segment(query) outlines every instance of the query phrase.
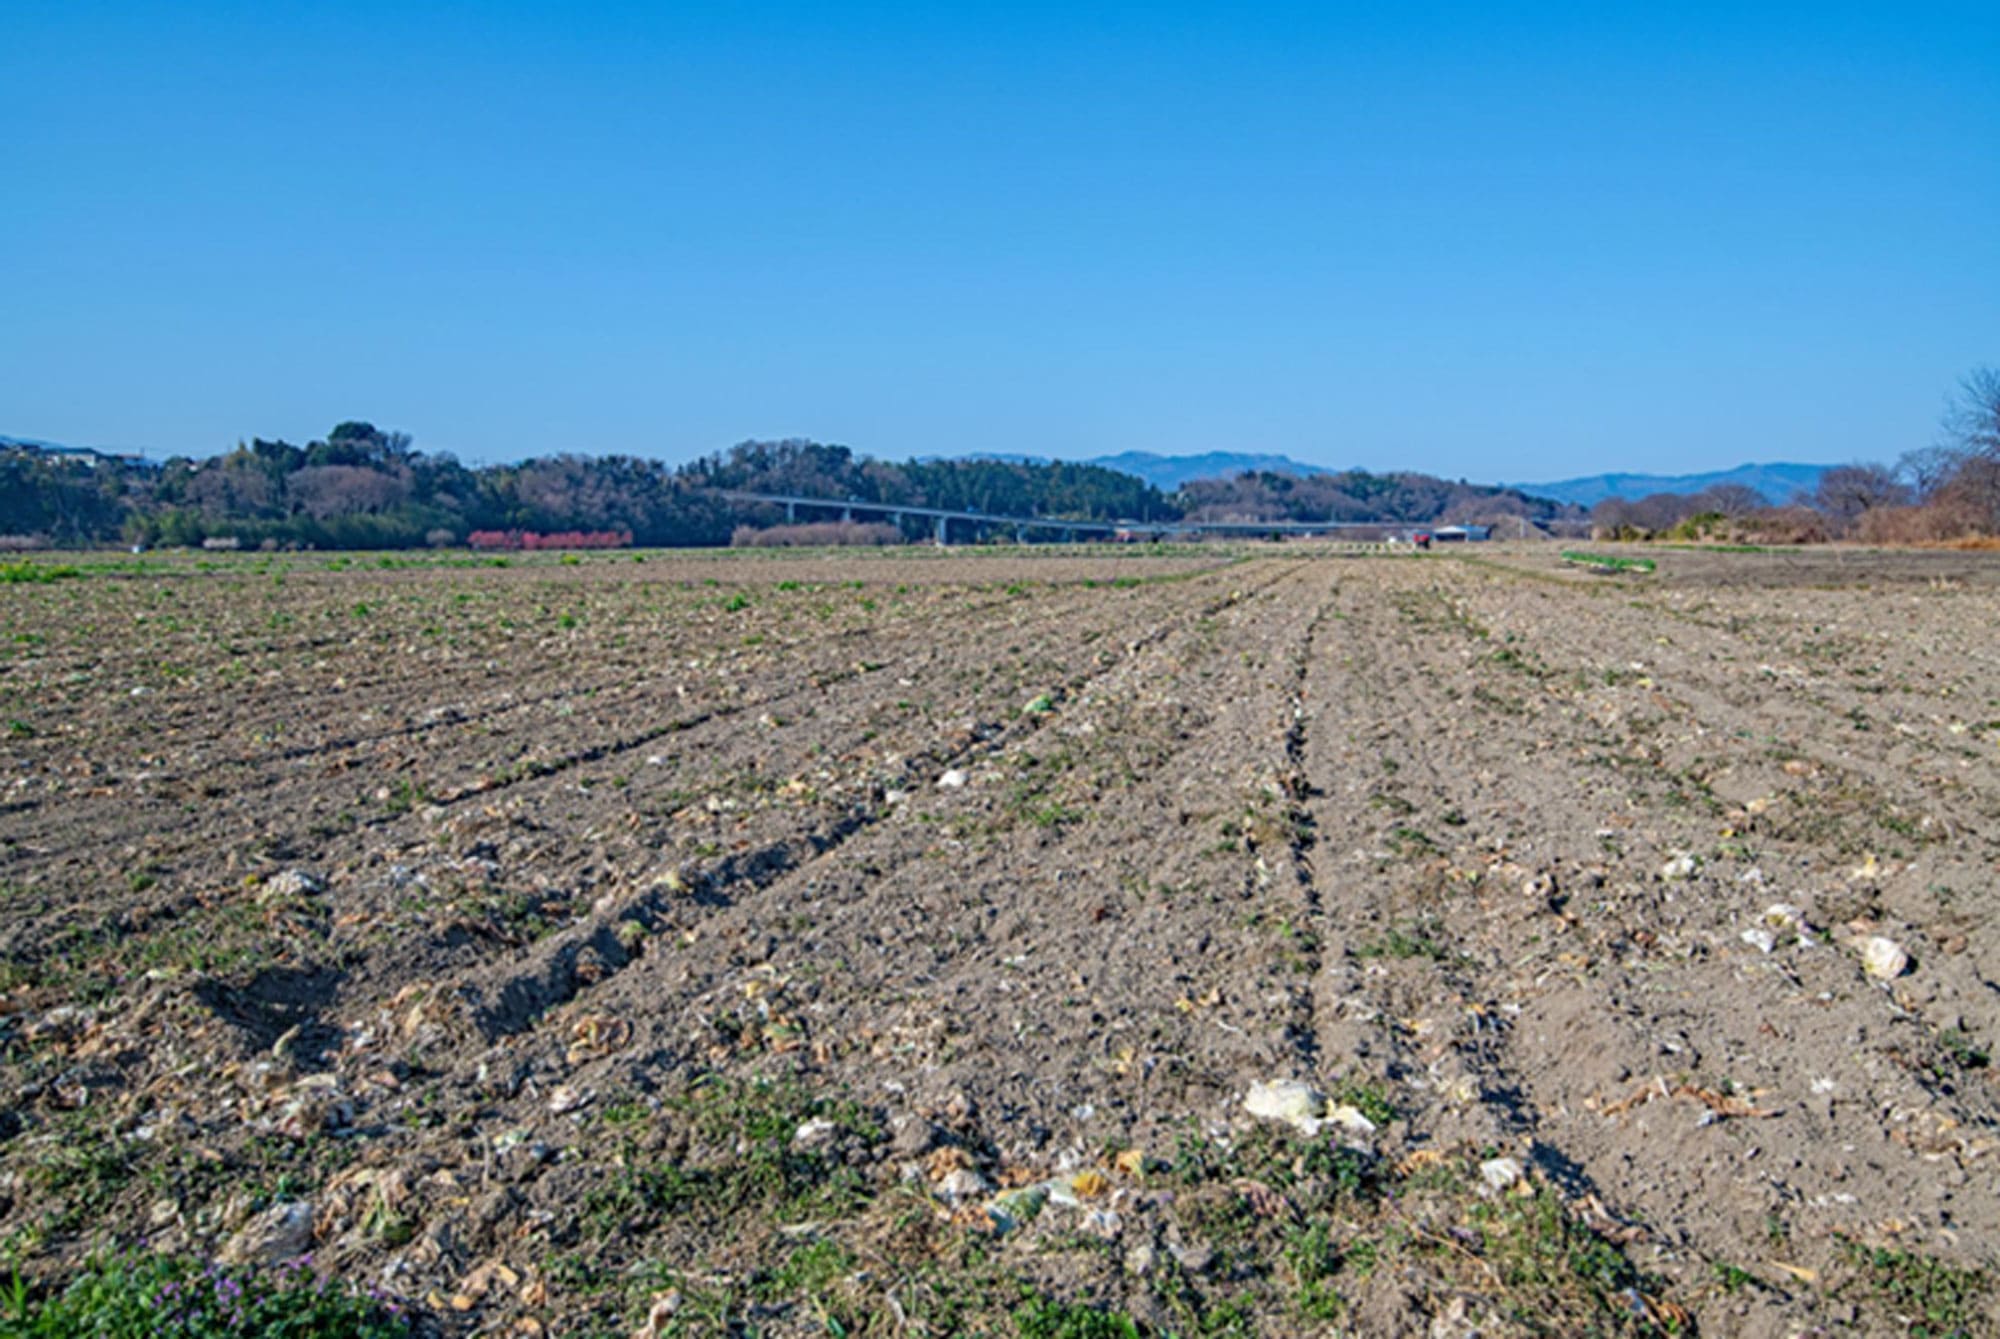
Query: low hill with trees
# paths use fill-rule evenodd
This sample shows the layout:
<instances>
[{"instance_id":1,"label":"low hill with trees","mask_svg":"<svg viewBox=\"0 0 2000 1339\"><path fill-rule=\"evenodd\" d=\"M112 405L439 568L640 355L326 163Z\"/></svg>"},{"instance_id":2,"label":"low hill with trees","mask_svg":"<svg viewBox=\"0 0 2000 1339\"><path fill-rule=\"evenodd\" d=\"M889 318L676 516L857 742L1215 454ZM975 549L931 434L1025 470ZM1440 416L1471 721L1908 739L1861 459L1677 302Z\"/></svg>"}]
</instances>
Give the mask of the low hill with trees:
<instances>
[{"instance_id":1,"label":"low hill with trees","mask_svg":"<svg viewBox=\"0 0 2000 1339\"><path fill-rule=\"evenodd\" d=\"M557 454L508 465L469 468L447 453L425 454L406 435L351 420L306 446L259 438L209 460L177 458L161 466L109 456L68 456L22 447L0 450L0 532L15 544L188 546L227 540L241 547L386 548L458 545L478 534L616 533L645 546L707 546L743 542L787 519L782 508L726 498L725 490L1050 519L1152 523L1181 519L1423 522L1500 515L1549 516L1552 507L1514 493L1408 474L1373 476L1359 472L1302 479L1268 472L1197 483L1171 495L1137 477L1098 465L1050 461L975 459L886 462L856 454L848 447L801 440L747 442L678 467L634 457ZM930 534L928 523L913 518L901 538L919 541Z\"/></svg>"},{"instance_id":2,"label":"low hill with trees","mask_svg":"<svg viewBox=\"0 0 2000 1339\"><path fill-rule=\"evenodd\" d=\"M1790 542L1846 537L1871 542L1944 542L2000 534L2000 371L1980 369L1960 382L1935 445L1905 454L1895 465L1859 464L1825 469L1814 492L1795 505L1773 508L1752 488L1727 483L1698 493L1604 500L1590 511L1521 491L1411 473L1245 471L1228 478L1191 480L1170 494L1136 476L1092 463L986 458L887 462L810 440L751 441L677 467L635 456L562 453L505 465L469 468L450 454L420 452L408 435L349 420L306 446L258 438L208 460L177 458L163 464L12 439L0 446L0 547L233 543L240 547L403 548L465 544L473 533L627 535L644 546L716 546L745 541L787 520L783 508L727 498L725 492L762 493L1061 520L1436 524L1589 523L1606 538L1724 538ZM901 538L920 541L929 525L913 518Z\"/></svg>"}]
</instances>

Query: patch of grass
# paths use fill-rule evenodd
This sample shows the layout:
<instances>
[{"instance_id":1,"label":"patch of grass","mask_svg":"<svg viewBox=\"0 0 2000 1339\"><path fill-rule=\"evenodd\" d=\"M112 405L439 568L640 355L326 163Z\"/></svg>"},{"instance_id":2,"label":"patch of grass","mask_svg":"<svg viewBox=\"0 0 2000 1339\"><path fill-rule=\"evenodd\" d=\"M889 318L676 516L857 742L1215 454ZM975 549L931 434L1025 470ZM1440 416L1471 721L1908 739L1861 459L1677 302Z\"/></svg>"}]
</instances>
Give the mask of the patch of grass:
<instances>
[{"instance_id":1,"label":"patch of grass","mask_svg":"<svg viewBox=\"0 0 2000 1339\"><path fill-rule=\"evenodd\" d=\"M1405 825L1400 825L1390 830L1385 842L1398 857L1408 860L1418 859L1435 854L1438 848L1435 842L1419 829Z\"/></svg>"},{"instance_id":2,"label":"patch of grass","mask_svg":"<svg viewBox=\"0 0 2000 1339\"><path fill-rule=\"evenodd\" d=\"M185 1259L136 1255L95 1258L61 1291L37 1297L17 1274L0 1305L0 1334L16 1339L225 1339L254 1335L304 1339L403 1339L414 1331L394 1300L358 1294L343 1282L318 1280L308 1269L281 1266L267 1270L206 1265Z\"/></svg>"},{"instance_id":3,"label":"patch of grass","mask_svg":"<svg viewBox=\"0 0 2000 1339\"><path fill-rule=\"evenodd\" d=\"M399 779L387 788L388 792L384 805L390 814L404 814L410 812L420 804L429 804L431 796L422 784L405 779Z\"/></svg>"},{"instance_id":4,"label":"patch of grass","mask_svg":"<svg viewBox=\"0 0 2000 1339\"><path fill-rule=\"evenodd\" d=\"M1917 1252L1846 1242L1842 1250L1848 1262L1859 1270L1858 1282L1867 1300L1893 1313L1912 1339L1955 1339L1989 1332L1985 1305L1991 1296L1992 1282L1981 1270L1958 1268Z\"/></svg>"},{"instance_id":5,"label":"patch of grass","mask_svg":"<svg viewBox=\"0 0 2000 1339\"><path fill-rule=\"evenodd\" d=\"M1684 1316L1657 1301L1662 1283L1644 1274L1613 1245L1568 1214L1554 1190L1543 1186L1526 1198L1511 1197L1474 1204L1469 1215L1483 1237L1483 1258L1505 1288L1501 1305L1512 1317L1545 1334L1611 1333L1665 1335L1683 1327Z\"/></svg>"},{"instance_id":6,"label":"patch of grass","mask_svg":"<svg viewBox=\"0 0 2000 1339\"><path fill-rule=\"evenodd\" d=\"M54 1146L33 1172L46 1190L65 1201L65 1207L54 1216L53 1225L63 1231L75 1230L88 1221L132 1179L135 1171L130 1157L117 1137L81 1126Z\"/></svg>"},{"instance_id":7,"label":"patch of grass","mask_svg":"<svg viewBox=\"0 0 2000 1339\"><path fill-rule=\"evenodd\" d=\"M46 564L24 561L0 563L0 584L44 584L69 579L81 578L84 574L82 569L74 565L58 564Z\"/></svg>"},{"instance_id":8,"label":"patch of grass","mask_svg":"<svg viewBox=\"0 0 2000 1339\"><path fill-rule=\"evenodd\" d=\"M1433 921L1418 921L1406 927L1391 927L1382 938L1354 949L1357 957L1401 959L1425 958L1441 962L1450 959L1450 951L1436 938L1437 927Z\"/></svg>"},{"instance_id":9,"label":"patch of grass","mask_svg":"<svg viewBox=\"0 0 2000 1339\"><path fill-rule=\"evenodd\" d=\"M1380 1088L1357 1082L1349 1082L1335 1088L1331 1095L1333 1103L1352 1106L1378 1127L1388 1124L1396 1118L1397 1109Z\"/></svg>"},{"instance_id":10,"label":"patch of grass","mask_svg":"<svg viewBox=\"0 0 2000 1339\"><path fill-rule=\"evenodd\" d=\"M1968 1034L1957 1028L1950 1028L1940 1033L1938 1040L1940 1046L1951 1060L1962 1070L1984 1069L1990 1065L1991 1057L1986 1049L1977 1045Z\"/></svg>"},{"instance_id":11,"label":"patch of grass","mask_svg":"<svg viewBox=\"0 0 2000 1339\"><path fill-rule=\"evenodd\" d=\"M1484 661L1500 668L1538 678L1548 677L1549 671L1531 652L1524 652L1511 647L1503 647L1483 657Z\"/></svg>"},{"instance_id":12,"label":"patch of grass","mask_svg":"<svg viewBox=\"0 0 2000 1339\"><path fill-rule=\"evenodd\" d=\"M1370 807L1382 809L1396 816L1406 816L1416 811L1416 806L1404 797L1390 793L1378 791L1370 794L1367 801Z\"/></svg>"},{"instance_id":13,"label":"patch of grass","mask_svg":"<svg viewBox=\"0 0 2000 1339\"><path fill-rule=\"evenodd\" d=\"M794 1148L793 1135L809 1119L833 1121L840 1137L876 1142L883 1134L873 1117L851 1102L813 1096L796 1082L715 1082L701 1084L666 1106L689 1121L696 1145L685 1158L653 1158L633 1142L620 1151L610 1177L586 1196L583 1211L587 1224L604 1237L673 1215L694 1214L724 1222L746 1211L792 1219L839 1215L865 1204L870 1196L862 1177L836 1157Z\"/></svg>"},{"instance_id":14,"label":"patch of grass","mask_svg":"<svg viewBox=\"0 0 2000 1339\"><path fill-rule=\"evenodd\" d=\"M1323 1221L1295 1228L1287 1240L1282 1257L1293 1283L1293 1303L1302 1314L1310 1319L1326 1322L1338 1321L1346 1309L1346 1302L1334 1284L1334 1277L1342 1266L1342 1257L1330 1225Z\"/></svg>"},{"instance_id":15,"label":"patch of grass","mask_svg":"<svg viewBox=\"0 0 2000 1339\"><path fill-rule=\"evenodd\" d=\"M1749 1287L1759 1286L1759 1282L1753 1274L1743 1268L1720 1261L1715 1261L1711 1267L1711 1271L1721 1289L1726 1293L1738 1293Z\"/></svg>"},{"instance_id":16,"label":"patch of grass","mask_svg":"<svg viewBox=\"0 0 2000 1339\"><path fill-rule=\"evenodd\" d=\"M1173 1211L1183 1238L1214 1254L1197 1278L1168 1257L1156 1261L1153 1288L1172 1317L1171 1332L1185 1335L1250 1333L1252 1319L1290 1312L1300 1332L1346 1319L1377 1273L1389 1274L1432 1295L1477 1295L1480 1313L1467 1320L1498 1333L1625 1335L1662 1339L1689 1329L1687 1312L1664 1297L1662 1281L1643 1272L1615 1245L1572 1216L1554 1189L1527 1181L1523 1192L1495 1199L1483 1191L1471 1152L1424 1156L1393 1165L1364 1152L1260 1128L1225 1147L1191 1130L1161 1176L1181 1186Z\"/></svg>"},{"instance_id":17,"label":"patch of grass","mask_svg":"<svg viewBox=\"0 0 2000 1339\"><path fill-rule=\"evenodd\" d=\"M1082 1303L1067 1303L1044 1297L1018 1308L1013 1316L1018 1333L1025 1339L1139 1339L1140 1331L1135 1321L1125 1314Z\"/></svg>"},{"instance_id":18,"label":"patch of grass","mask_svg":"<svg viewBox=\"0 0 2000 1339\"><path fill-rule=\"evenodd\" d=\"M853 1268L854 1258L846 1248L831 1240L816 1240L797 1247L780 1267L763 1280L760 1291L773 1300L799 1292L818 1293Z\"/></svg>"},{"instance_id":19,"label":"patch of grass","mask_svg":"<svg viewBox=\"0 0 2000 1339\"><path fill-rule=\"evenodd\" d=\"M1590 553L1585 551L1567 550L1560 554L1564 562L1585 567L1593 571L1618 574L1640 574L1651 573L1656 570L1656 564L1652 559Z\"/></svg>"}]
</instances>

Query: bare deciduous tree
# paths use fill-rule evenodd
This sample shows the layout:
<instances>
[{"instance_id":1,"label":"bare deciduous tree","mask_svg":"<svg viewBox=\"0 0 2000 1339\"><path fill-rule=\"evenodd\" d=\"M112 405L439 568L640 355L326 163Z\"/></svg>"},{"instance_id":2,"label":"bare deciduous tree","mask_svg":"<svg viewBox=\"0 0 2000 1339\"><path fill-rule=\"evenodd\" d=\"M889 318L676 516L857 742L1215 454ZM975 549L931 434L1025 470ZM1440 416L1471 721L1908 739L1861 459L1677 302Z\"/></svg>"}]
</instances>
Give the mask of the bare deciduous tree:
<instances>
[{"instance_id":1,"label":"bare deciduous tree","mask_svg":"<svg viewBox=\"0 0 2000 1339\"><path fill-rule=\"evenodd\" d=\"M1887 468L1878 464L1854 464L1829 469L1822 475L1813 498L1813 507L1843 526L1851 523L1866 512L1879 508L1905 505L1910 501L1911 489Z\"/></svg>"},{"instance_id":2,"label":"bare deciduous tree","mask_svg":"<svg viewBox=\"0 0 2000 1339\"><path fill-rule=\"evenodd\" d=\"M332 465L303 468L291 475L287 483L287 493L292 502L307 515L322 520L359 513L384 511L405 501L409 492L407 480L402 476L357 466Z\"/></svg>"},{"instance_id":3,"label":"bare deciduous tree","mask_svg":"<svg viewBox=\"0 0 2000 1339\"><path fill-rule=\"evenodd\" d=\"M1932 448L1906 456L1901 464L1915 479L1923 500L1958 514L1968 527L1990 534L2000 530L2000 369L1982 366L1965 375L1948 403L1941 421L1941 440Z\"/></svg>"},{"instance_id":4,"label":"bare deciduous tree","mask_svg":"<svg viewBox=\"0 0 2000 1339\"><path fill-rule=\"evenodd\" d=\"M2000 368L1982 367L1965 374L1948 404L1942 420L1946 447L1968 455L1979 455L2000 458Z\"/></svg>"},{"instance_id":5,"label":"bare deciduous tree","mask_svg":"<svg viewBox=\"0 0 2000 1339\"><path fill-rule=\"evenodd\" d=\"M1919 502L1927 502L1943 484L1948 481L1960 461L1960 453L1953 448L1940 444L1905 452L1899 459L1896 468L1897 475L1909 484Z\"/></svg>"},{"instance_id":6,"label":"bare deciduous tree","mask_svg":"<svg viewBox=\"0 0 2000 1339\"><path fill-rule=\"evenodd\" d=\"M1769 504L1762 494L1746 484L1725 483L1711 486L1696 496L1700 511L1714 511L1730 517L1739 517L1762 509Z\"/></svg>"}]
</instances>

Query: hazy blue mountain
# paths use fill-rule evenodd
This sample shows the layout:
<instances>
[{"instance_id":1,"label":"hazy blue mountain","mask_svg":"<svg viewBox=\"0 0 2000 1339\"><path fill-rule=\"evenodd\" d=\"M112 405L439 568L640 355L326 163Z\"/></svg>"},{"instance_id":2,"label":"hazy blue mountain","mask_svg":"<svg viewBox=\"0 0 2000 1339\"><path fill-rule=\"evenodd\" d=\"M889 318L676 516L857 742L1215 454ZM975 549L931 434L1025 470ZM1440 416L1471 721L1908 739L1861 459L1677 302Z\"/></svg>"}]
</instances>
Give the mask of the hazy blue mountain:
<instances>
[{"instance_id":1,"label":"hazy blue mountain","mask_svg":"<svg viewBox=\"0 0 2000 1339\"><path fill-rule=\"evenodd\" d=\"M127 467L150 469L160 469L160 460L147 458L141 453L130 453L101 448L79 448L44 440L0 434L0 450L17 450L74 461L81 461L95 465L102 462L112 462Z\"/></svg>"},{"instance_id":2,"label":"hazy blue mountain","mask_svg":"<svg viewBox=\"0 0 2000 1339\"><path fill-rule=\"evenodd\" d=\"M1190 481L1231 477L1247 472L1269 472L1303 477L1338 472L1280 455L1214 451L1195 455L1167 456L1141 451L1125 452L1076 460L1075 464L1098 466L1133 475L1169 493ZM1005 453L980 453L963 458L1029 464L1049 463L1052 457Z\"/></svg>"},{"instance_id":3,"label":"hazy blue mountain","mask_svg":"<svg viewBox=\"0 0 2000 1339\"><path fill-rule=\"evenodd\" d=\"M1588 507L1611 497L1634 499L1658 493L1691 494L1722 484L1740 484L1754 489L1774 505L1789 502L1796 493L1813 491L1829 465L1793 463L1749 463L1724 471L1672 476L1630 473L1610 473L1550 482L1508 484L1528 494Z\"/></svg>"},{"instance_id":4,"label":"hazy blue mountain","mask_svg":"<svg viewBox=\"0 0 2000 1339\"><path fill-rule=\"evenodd\" d=\"M1140 451L1129 451L1097 457L1085 462L1137 476L1167 492L1172 492L1184 484L1196 480L1232 477L1247 472L1269 472L1303 477L1337 472L1279 455L1213 451L1195 455L1166 456Z\"/></svg>"}]
</instances>

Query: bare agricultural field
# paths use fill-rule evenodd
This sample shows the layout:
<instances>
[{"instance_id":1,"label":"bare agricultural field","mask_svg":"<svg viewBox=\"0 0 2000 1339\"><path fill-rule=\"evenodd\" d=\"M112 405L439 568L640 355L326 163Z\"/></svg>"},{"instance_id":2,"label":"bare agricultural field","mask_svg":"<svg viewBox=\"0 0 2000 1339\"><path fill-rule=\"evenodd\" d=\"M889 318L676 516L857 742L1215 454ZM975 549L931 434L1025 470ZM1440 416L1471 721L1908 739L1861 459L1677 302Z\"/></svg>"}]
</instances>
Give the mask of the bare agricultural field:
<instances>
[{"instance_id":1,"label":"bare agricultural field","mask_svg":"<svg viewBox=\"0 0 2000 1339\"><path fill-rule=\"evenodd\" d=\"M1538 548L1374 557L1303 545L1131 553L595 555L484 560L233 556L9 565L0 614L0 1264L47 1291L107 1247L250 1259L292 1257L399 1297L445 1334L1028 1335L1993 1334L2000 1326L2000 1102L1988 1057L2000 1030L2000 560L1990 555L1660 553L1652 575L1592 576Z\"/></svg>"}]
</instances>

